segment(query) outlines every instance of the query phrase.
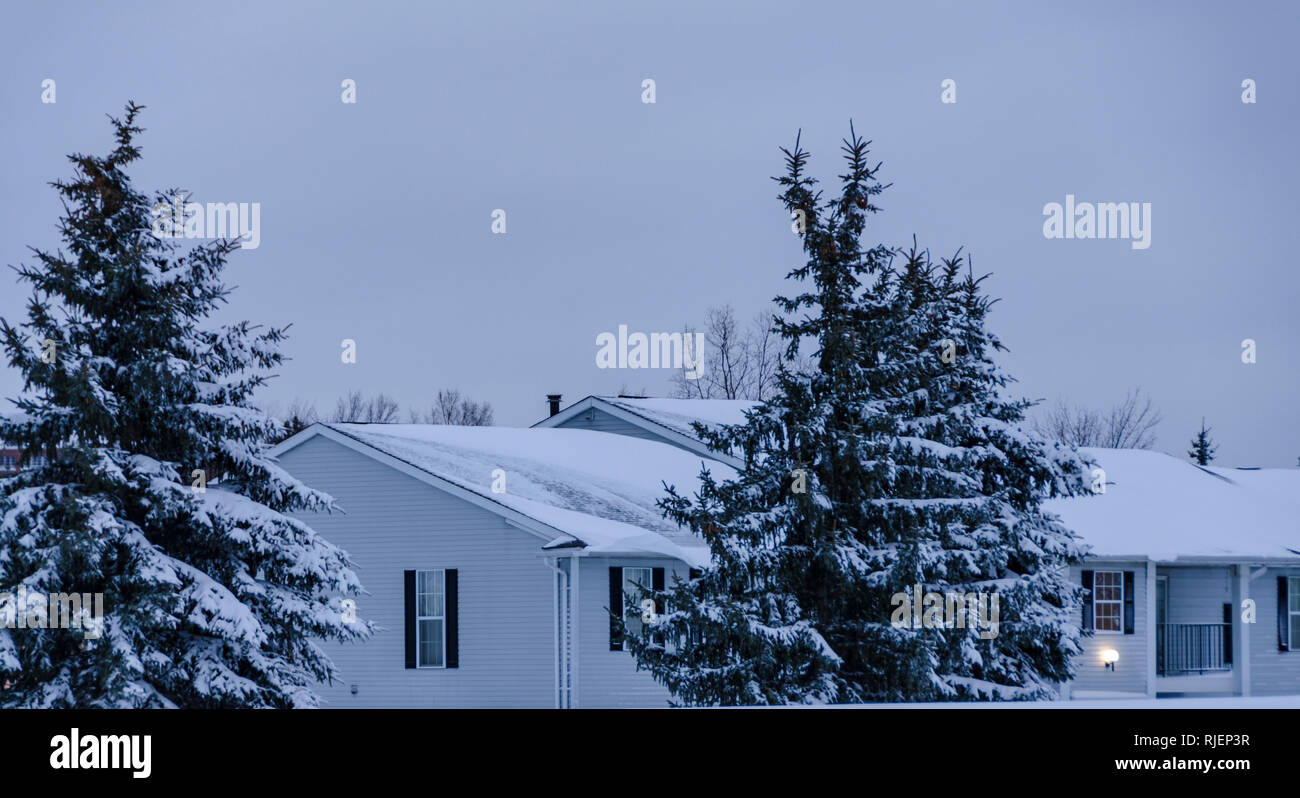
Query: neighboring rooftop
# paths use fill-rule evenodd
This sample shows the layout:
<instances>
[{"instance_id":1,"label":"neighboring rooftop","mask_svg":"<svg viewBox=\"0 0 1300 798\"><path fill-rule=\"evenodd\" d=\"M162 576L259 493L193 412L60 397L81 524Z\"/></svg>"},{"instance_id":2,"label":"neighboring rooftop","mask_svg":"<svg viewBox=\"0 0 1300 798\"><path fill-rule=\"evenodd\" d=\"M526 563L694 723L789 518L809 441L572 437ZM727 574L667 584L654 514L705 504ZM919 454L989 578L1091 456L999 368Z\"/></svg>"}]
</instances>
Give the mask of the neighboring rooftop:
<instances>
[{"instance_id":1,"label":"neighboring rooftop","mask_svg":"<svg viewBox=\"0 0 1300 798\"><path fill-rule=\"evenodd\" d=\"M707 427L715 428L725 425L745 424L745 411L760 403L744 400L683 399L589 396L556 413L558 396L551 395L547 399L554 399L552 415L534 424L534 428L571 427L594 420L601 415L610 416L639 431L639 436L659 439L698 455L736 467L741 467L741 459L733 453L724 453L712 450L697 435L693 423L698 422Z\"/></svg>"},{"instance_id":2,"label":"neighboring rooftop","mask_svg":"<svg viewBox=\"0 0 1300 798\"><path fill-rule=\"evenodd\" d=\"M1046 505L1092 546L1094 556L1149 558L1157 561L1294 559L1300 555L1300 469L1256 469L1204 468L1165 454L1150 451L1088 448L1080 451L1097 461L1107 480L1103 495L1052 500Z\"/></svg>"},{"instance_id":3,"label":"neighboring rooftop","mask_svg":"<svg viewBox=\"0 0 1300 798\"><path fill-rule=\"evenodd\" d=\"M664 441L689 438L692 448L626 435L567 428L454 427L430 425L318 424L402 461L435 478L444 480L564 533L548 546L583 545L596 552L667 554L697 565L707 563L708 551L696 536L664 519L655 502L664 496L663 481L676 486L683 496L695 493L702 464L722 481L736 472L696 441L691 421L712 425L743 423L745 410L758 404L749 401L588 397L563 412L596 407L665 431ZM1243 562L1300 558L1300 469L1257 469L1205 468L1150 450L1081 449L1105 471L1106 489L1101 495L1051 500L1045 505L1088 543L1093 556L1171 562ZM492 472L499 467L506 472L506 493L492 493Z\"/></svg>"},{"instance_id":4,"label":"neighboring rooftop","mask_svg":"<svg viewBox=\"0 0 1300 798\"><path fill-rule=\"evenodd\" d=\"M715 428L727 425L741 425L745 423L745 411L758 406L759 402L744 400L650 398L594 397L681 434L696 437L692 422L698 422L706 426Z\"/></svg>"},{"instance_id":5,"label":"neighboring rooftop","mask_svg":"<svg viewBox=\"0 0 1300 798\"><path fill-rule=\"evenodd\" d=\"M690 496L698 490L701 466L709 468L720 480L732 477L732 468L663 443L585 430L395 424L318 424L397 459L429 475L451 483L566 534L550 542L549 546L573 545L576 540L590 550L611 553L647 553L673 555L693 565L708 563L708 549L699 538L665 518L655 503L666 495L663 483L676 486L680 494ZM496 468L505 471L505 493L496 493L492 490Z\"/></svg>"}]
</instances>

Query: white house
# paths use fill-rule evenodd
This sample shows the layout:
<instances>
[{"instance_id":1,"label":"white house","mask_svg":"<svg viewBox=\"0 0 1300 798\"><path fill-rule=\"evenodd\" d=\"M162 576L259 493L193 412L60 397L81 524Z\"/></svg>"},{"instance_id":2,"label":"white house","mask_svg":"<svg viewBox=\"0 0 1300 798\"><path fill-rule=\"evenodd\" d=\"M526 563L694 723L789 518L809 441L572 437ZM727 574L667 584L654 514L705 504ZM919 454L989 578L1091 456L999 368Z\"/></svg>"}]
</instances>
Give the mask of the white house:
<instances>
[{"instance_id":1,"label":"white house","mask_svg":"<svg viewBox=\"0 0 1300 798\"><path fill-rule=\"evenodd\" d=\"M319 534L349 552L369 595L358 602L357 614L384 628L363 644L324 644L343 681L321 687L322 698L335 707L603 707L667 705L668 692L636 667L611 626L608 608L637 598L638 586L661 588L708 560L708 550L696 537L664 520L654 503L663 496L663 480L693 492L703 464L724 479L731 468L662 443L585 430L417 425L316 424L278 445L272 454L296 477L333 495L341 512L307 516Z\"/></svg>"},{"instance_id":2,"label":"white house","mask_svg":"<svg viewBox=\"0 0 1300 798\"><path fill-rule=\"evenodd\" d=\"M1086 639L1068 693L1077 698L1177 695L1300 695L1300 469L1208 469L1151 451L1085 449L1105 472L1106 492L1093 497L1051 501L1047 505L1090 544L1093 553L1083 565L1072 568L1072 575L1092 594L1081 611L1080 624L1093 634Z\"/></svg>"},{"instance_id":3,"label":"white house","mask_svg":"<svg viewBox=\"0 0 1300 798\"><path fill-rule=\"evenodd\" d=\"M707 450L692 426L740 423L750 402L589 397L562 411L552 396L552 415L530 429L319 423L280 444L273 453L299 479L334 496L342 513L310 516L314 529L349 552L369 593L356 612L384 628L365 644L327 645L343 681L320 688L330 707L606 707L665 706L668 692L636 667L611 627L608 609L638 599L637 584L658 588L708 562L708 550L697 537L665 520L656 505L666 481L689 495L703 466L725 480L740 460ZM1076 662L1077 677L1061 693L1077 698L1204 694L1300 694L1300 469L1204 469L1152 451L1087 450L1106 472L1104 494L1049 503L1092 547L1092 555L1071 573L1090 593L1078 620L1088 633Z\"/></svg>"}]
</instances>

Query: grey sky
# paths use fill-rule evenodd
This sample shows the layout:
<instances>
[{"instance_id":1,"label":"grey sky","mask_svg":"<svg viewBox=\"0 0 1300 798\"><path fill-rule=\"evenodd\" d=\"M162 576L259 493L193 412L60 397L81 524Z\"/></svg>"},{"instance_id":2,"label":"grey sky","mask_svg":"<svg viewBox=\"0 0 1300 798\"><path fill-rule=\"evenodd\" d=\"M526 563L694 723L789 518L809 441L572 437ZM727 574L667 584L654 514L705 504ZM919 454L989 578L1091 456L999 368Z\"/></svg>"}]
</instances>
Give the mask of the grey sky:
<instances>
[{"instance_id":1,"label":"grey sky","mask_svg":"<svg viewBox=\"0 0 1300 798\"><path fill-rule=\"evenodd\" d=\"M118 113L129 98L144 104L144 158L133 174L140 188L185 187L198 202L261 202L261 245L230 260L231 316L292 326L288 363L264 398L282 405L299 395L326 411L349 388L388 393L408 407L449 386L493 403L499 424L525 425L545 415L544 394L561 391L567 401L626 387L664 394L668 372L596 369L595 336L605 330L668 331L702 321L706 307L729 301L746 318L784 290L783 275L802 258L770 181L798 128L829 191L839 170L838 145L853 118L891 183L870 238L903 245L914 234L938 256L964 245L999 302L990 325L1012 351L1001 359L1026 395L1106 406L1140 383L1164 412L1157 448L1183 456L1203 414L1220 444L1218 465L1294 466L1300 453L1296 401L1300 386L1296 204L1297 8L1290 3L880 4L842 3L291 4L286 2L185 4L9 4L0 27L0 264L28 261L27 245L55 247L58 201L46 182L70 174L64 154L110 147L105 113ZM1126 240L1045 240L1042 208L1068 194L1083 202L1151 202L1151 247L1134 251ZM0 315L17 322L28 292L0 274ZM0 369L0 396L13 397L22 383L8 367ZM506 210L508 233L492 235L490 213ZM339 360L344 338L357 341L357 364ZM956 80L957 103L940 103L940 83ZM357 81L357 103L339 101L344 78ZM56 80L57 103L41 103L41 81ZM1257 341L1257 363L1240 362L1244 338ZM1240 102L1245 78L1257 82L1258 103ZM656 80L656 104L641 103L644 78Z\"/></svg>"}]
</instances>

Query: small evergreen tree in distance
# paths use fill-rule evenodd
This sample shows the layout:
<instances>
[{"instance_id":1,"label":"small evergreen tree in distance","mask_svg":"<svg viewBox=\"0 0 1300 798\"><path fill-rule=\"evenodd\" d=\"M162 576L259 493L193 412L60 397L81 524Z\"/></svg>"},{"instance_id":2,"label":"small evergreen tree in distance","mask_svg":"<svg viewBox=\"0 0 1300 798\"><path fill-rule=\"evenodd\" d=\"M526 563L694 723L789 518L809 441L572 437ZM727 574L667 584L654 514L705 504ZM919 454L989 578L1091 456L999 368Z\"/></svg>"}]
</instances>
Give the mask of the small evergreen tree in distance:
<instances>
[{"instance_id":1,"label":"small evergreen tree in distance","mask_svg":"<svg viewBox=\"0 0 1300 798\"><path fill-rule=\"evenodd\" d=\"M1203 417L1201 428L1197 435L1192 440L1188 456L1200 466L1208 465L1214 458L1216 448L1209 434L1211 429L1206 427Z\"/></svg>"},{"instance_id":2,"label":"small evergreen tree in distance","mask_svg":"<svg viewBox=\"0 0 1300 798\"><path fill-rule=\"evenodd\" d=\"M33 250L36 262L17 271L33 288L24 324L0 323L0 335L8 360L25 375L18 416L0 421L0 438L22 447L25 455L57 450L59 457L0 481L0 593L102 593L104 616L89 637L85 628L0 628L0 705L26 707L299 707L316 705L313 684L336 673L317 640L357 640L372 631L342 601L362 591L345 555L288 512L328 510L333 500L294 479L267 457L268 441L283 425L252 407L250 397L279 361L284 329L258 329L245 322L207 328L199 326L230 295L220 275L237 241L215 239L183 251L174 239L154 236L151 209L176 193L156 194L154 202L134 188L124 169L139 158L137 118L142 107L131 103L113 125L117 146L105 157L73 154L74 178L53 184L65 204L60 232L68 253Z\"/></svg>"},{"instance_id":3,"label":"small evergreen tree in distance","mask_svg":"<svg viewBox=\"0 0 1300 798\"><path fill-rule=\"evenodd\" d=\"M1036 698L1054 694L1056 684L1069 678L1069 656L1078 651L1077 607L1080 591L1067 581L1064 567L1080 558L1083 545L1040 505L1046 497L1085 493L1087 465L1070 447L1046 443L1021 429L1027 402L1001 397L1010 380L990 358L1002 346L983 326L990 303L958 257L936 265L914 245L909 253L859 243L881 190L864 141L850 130L839 197L824 201L806 172L808 156L799 146L785 151L787 171L779 180L786 209L804 220L805 264L788 275L807 289L776 301L785 314L774 325L786 342L787 367L804 341L816 342L816 367L805 374L782 368L776 395L746 414L746 424L699 432L716 449L741 454L744 465L734 480L718 481L705 469L699 494L686 498L670 488L663 505L667 515L702 536L713 555L709 569L661 593L668 609L627 641L639 665L668 687L676 702L693 705ZM924 592L996 593L1002 603L1001 629L989 640L975 624L917 628L895 624L898 597L918 587Z\"/></svg>"}]
</instances>

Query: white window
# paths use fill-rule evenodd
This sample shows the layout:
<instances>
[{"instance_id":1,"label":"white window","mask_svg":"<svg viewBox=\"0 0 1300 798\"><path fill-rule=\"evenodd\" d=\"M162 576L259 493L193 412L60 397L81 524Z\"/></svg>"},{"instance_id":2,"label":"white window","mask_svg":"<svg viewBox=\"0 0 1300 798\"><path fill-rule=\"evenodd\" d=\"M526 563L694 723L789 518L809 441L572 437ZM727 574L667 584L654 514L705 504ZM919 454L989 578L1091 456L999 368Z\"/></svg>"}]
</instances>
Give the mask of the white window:
<instances>
[{"instance_id":1,"label":"white window","mask_svg":"<svg viewBox=\"0 0 1300 798\"><path fill-rule=\"evenodd\" d=\"M1094 576L1093 597L1094 619L1094 630L1106 632L1123 632L1123 571L1097 571Z\"/></svg>"},{"instance_id":2,"label":"white window","mask_svg":"<svg viewBox=\"0 0 1300 798\"><path fill-rule=\"evenodd\" d=\"M630 635L639 636L643 627L641 608L641 603L644 599L643 590L647 592L652 589L653 569L646 567L626 567L622 568L625 615L627 628ZM631 609L636 609L635 613L626 613Z\"/></svg>"},{"instance_id":3,"label":"white window","mask_svg":"<svg viewBox=\"0 0 1300 798\"><path fill-rule=\"evenodd\" d=\"M445 570L426 570L416 572L416 611L417 667L445 667Z\"/></svg>"},{"instance_id":4,"label":"white window","mask_svg":"<svg viewBox=\"0 0 1300 798\"><path fill-rule=\"evenodd\" d=\"M1289 649L1293 651L1300 651L1300 578L1288 578L1288 587L1289 643Z\"/></svg>"}]
</instances>

